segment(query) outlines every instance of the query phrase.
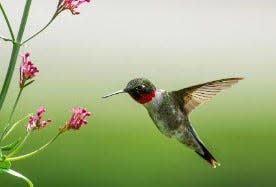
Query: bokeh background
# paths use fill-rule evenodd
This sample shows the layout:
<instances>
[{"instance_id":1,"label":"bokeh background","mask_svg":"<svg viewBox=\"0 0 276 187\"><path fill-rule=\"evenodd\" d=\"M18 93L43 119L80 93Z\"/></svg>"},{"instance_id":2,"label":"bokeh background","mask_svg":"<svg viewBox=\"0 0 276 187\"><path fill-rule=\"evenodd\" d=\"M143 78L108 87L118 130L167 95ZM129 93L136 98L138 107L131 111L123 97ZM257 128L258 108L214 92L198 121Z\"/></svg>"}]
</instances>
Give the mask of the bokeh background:
<instances>
[{"instance_id":1,"label":"bokeh background","mask_svg":"<svg viewBox=\"0 0 276 187\"><path fill-rule=\"evenodd\" d=\"M185 186L196 187L222 186L227 187L238 186L247 187L262 186L269 187L276 186L275 170L276 166L275 134L276 130L275 122L276 40L276 2L272 0L234 0L230 1L206 0L97 0L80 8L81 14L73 17L69 12L65 12L42 34L23 47L22 51L30 51L32 61L41 69L34 84L25 90L16 112L15 120L30 112L34 112L39 105L44 105L48 110L46 116L52 118L54 122L49 127L34 133L21 153L26 153L40 146L49 140L71 115L70 108L74 106L85 106L93 113L87 126L78 131L72 131L65 134L46 150L42 153L29 159L13 163L13 168L32 179L35 185L41 187L57 186L106 187L142 186L149 187ZM159 87L169 90L173 90L200 83L233 76L244 76L245 80L225 91L206 104L201 106L191 114L191 119L199 134L212 152L221 163L221 167L213 169L192 151L175 141L167 138L160 133L149 118L145 109L126 95L121 95L105 100L99 98L105 94L123 88L130 79L137 77L147 77ZM24 37L29 36L44 25L50 18L55 9L57 1L34 1ZM6 8L13 25L17 30L25 1L0 0ZM18 64L5 106L0 114L2 127L5 123L12 104L18 91ZM6 42L0 41L0 77L2 81L6 72L11 46ZM0 186L11 187L25 186L24 182L7 175L1 175ZM8 37L7 29L1 16L0 33ZM15 135L24 135L24 125L16 131Z\"/></svg>"}]
</instances>

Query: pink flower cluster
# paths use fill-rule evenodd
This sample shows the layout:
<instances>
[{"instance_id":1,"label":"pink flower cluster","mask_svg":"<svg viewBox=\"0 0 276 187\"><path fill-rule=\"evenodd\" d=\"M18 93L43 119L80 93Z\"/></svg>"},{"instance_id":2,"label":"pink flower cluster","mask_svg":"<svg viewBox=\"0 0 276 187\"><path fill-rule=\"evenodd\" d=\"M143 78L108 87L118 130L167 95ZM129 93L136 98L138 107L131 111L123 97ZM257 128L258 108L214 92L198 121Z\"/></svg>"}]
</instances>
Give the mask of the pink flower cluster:
<instances>
[{"instance_id":1,"label":"pink flower cluster","mask_svg":"<svg viewBox=\"0 0 276 187\"><path fill-rule=\"evenodd\" d=\"M31 131L35 129L40 129L44 127L50 123L52 119L42 120L42 114L46 112L46 111L45 107L41 106L37 109L37 113L35 115L31 115L29 118L28 124L26 125L26 129L29 131Z\"/></svg>"},{"instance_id":2,"label":"pink flower cluster","mask_svg":"<svg viewBox=\"0 0 276 187\"><path fill-rule=\"evenodd\" d=\"M80 129L80 127L86 124L87 124L87 117L91 115L92 114L86 110L88 109L81 107L77 107L72 109L73 114L72 115L70 119L60 131L63 132L70 129ZM33 78L37 72L40 72L38 70L32 63L29 59L30 53L27 52L22 55L22 62L20 68L20 88L24 88L26 81ZM44 127L50 123L51 121L50 119L44 120L42 120L42 116L46 111L45 107L41 106L37 109L37 110L36 114L29 117L29 120L26 126L27 131L31 131L35 129L40 129ZM66 2L67 3L71 4L69 3L76 2L73 7L77 7L82 3L86 1L89 2L88 0L65 0L65 5L67 6Z\"/></svg>"},{"instance_id":3,"label":"pink flower cluster","mask_svg":"<svg viewBox=\"0 0 276 187\"><path fill-rule=\"evenodd\" d=\"M63 10L68 10L66 9L70 10L73 15L77 15L81 13L76 10L81 4L82 4L86 2L90 2L90 0L60 0L59 5L60 3L60 8Z\"/></svg>"},{"instance_id":4,"label":"pink flower cluster","mask_svg":"<svg viewBox=\"0 0 276 187\"><path fill-rule=\"evenodd\" d=\"M60 129L61 132L64 132L70 129L74 129L77 130L84 125L88 124L87 117L91 115L91 113L87 111L88 110L82 107L78 107L76 108L72 108L72 111L73 113L70 119L63 128ZM29 117L29 120L26 126L27 131L31 131L35 129L40 129L44 127L50 123L52 119L42 120L42 114L46 112L46 111L45 107L41 106L37 109L37 110L36 114Z\"/></svg>"},{"instance_id":5,"label":"pink flower cluster","mask_svg":"<svg viewBox=\"0 0 276 187\"><path fill-rule=\"evenodd\" d=\"M29 59L30 53L27 52L25 53L21 56L22 58L22 62L20 66L20 83L19 83L21 88L24 87L26 81L33 78L37 72L39 72L38 68L34 66L34 65Z\"/></svg>"},{"instance_id":6,"label":"pink flower cluster","mask_svg":"<svg viewBox=\"0 0 276 187\"><path fill-rule=\"evenodd\" d=\"M78 129L83 125L87 124L87 122L86 118L92 114L86 110L86 109L82 107L77 107L79 108L73 108L72 111L73 113L71 117L69 122L67 123L67 127L70 129Z\"/></svg>"}]
</instances>

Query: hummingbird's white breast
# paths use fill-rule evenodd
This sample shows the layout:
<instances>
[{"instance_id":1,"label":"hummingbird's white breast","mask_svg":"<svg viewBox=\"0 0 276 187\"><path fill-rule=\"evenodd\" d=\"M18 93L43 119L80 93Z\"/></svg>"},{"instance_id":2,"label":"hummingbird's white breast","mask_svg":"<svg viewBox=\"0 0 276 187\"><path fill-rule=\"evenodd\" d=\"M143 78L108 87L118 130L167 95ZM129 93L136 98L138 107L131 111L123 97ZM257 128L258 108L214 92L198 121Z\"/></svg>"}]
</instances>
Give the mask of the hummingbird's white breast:
<instances>
[{"instance_id":1,"label":"hummingbird's white breast","mask_svg":"<svg viewBox=\"0 0 276 187\"><path fill-rule=\"evenodd\" d=\"M144 104L144 105L153 121L157 127L161 132L167 136L171 137L171 135L167 132L169 132L167 128L166 128L167 126L165 122L159 117L158 111L164 99L165 91L166 90L157 90L155 93L155 97L149 102Z\"/></svg>"},{"instance_id":2,"label":"hummingbird's white breast","mask_svg":"<svg viewBox=\"0 0 276 187\"><path fill-rule=\"evenodd\" d=\"M163 101L164 97L164 96L166 92L165 90L160 90L162 89L158 90L155 93L155 97L153 97L153 99L149 102L144 104L145 107L147 108L147 107L155 109L157 109Z\"/></svg>"},{"instance_id":3,"label":"hummingbird's white breast","mask_svg":"<svg viewBox=\"0 0 276 187\"><path fill-rule=\"evenodd\" d=\"M186 118L182 112L178 105L176 105L174 100L168 92L164 90L157 90L155 94L155 96L151 101L144 104L144 105L153 121L159 130L165 135L170 137L175 136L179 126L184 122Z\"/></svg>"}]
</instances>

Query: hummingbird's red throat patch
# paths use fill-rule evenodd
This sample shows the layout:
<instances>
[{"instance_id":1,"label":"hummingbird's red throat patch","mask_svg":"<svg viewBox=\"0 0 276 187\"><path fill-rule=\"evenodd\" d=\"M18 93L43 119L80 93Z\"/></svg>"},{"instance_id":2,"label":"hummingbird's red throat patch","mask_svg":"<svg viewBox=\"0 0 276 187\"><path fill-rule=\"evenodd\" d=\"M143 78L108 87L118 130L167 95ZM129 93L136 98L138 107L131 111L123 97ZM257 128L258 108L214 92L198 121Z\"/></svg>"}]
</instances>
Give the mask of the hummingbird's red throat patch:
<instances>
[{"instance_id":1,"label":"hummingbird's red throat patch","mask_svg":"<svg viewBox=\"0 0 276 187\"><path fill-rule=\"evenodd\" d=\"M151 101L155 96L155 90L152 90L152 91L145 93L143 93L132 95L133 99L140 103L140 104L144 104Z\"/></svg>"}]
</instances>

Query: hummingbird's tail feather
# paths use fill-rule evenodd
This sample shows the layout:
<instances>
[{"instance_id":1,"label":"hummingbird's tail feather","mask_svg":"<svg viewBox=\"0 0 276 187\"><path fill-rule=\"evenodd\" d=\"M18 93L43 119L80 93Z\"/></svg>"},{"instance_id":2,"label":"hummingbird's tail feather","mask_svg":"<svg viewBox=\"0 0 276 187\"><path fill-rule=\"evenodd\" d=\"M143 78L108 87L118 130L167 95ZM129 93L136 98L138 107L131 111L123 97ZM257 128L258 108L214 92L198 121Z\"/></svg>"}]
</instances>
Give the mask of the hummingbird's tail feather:
<instances>
[{"instance_id":1,"label":"hummingbird's tail feather","mask_svg":"<svg viewBox=\"0 0 276 187\"><path fill-rule=\"evenodd\" d=\"M208 150L202 142L199 137L195 130L190 123L188 126L187 124L187 129L189 133L191 133L192 136L194 140L195 143L196 141L196 146L193 147L196 153L208 162L215 168L218 166L220 166L220 164Z\"/></svg>"},{"instance_id":2,"label":"hummingbird's tail feather","mask_svg":"<svg viewBox=\"0 0 276 187\"><path fill-rule=\"evenodd\" d=\"M201 141L197 142L200 144L202 151L202 153L197 151L195 151L196 153L208 162L214 167L212 168L217 168L215 167L220 166L220 164L208 150Z\"/></svg>"}]
</instances>

